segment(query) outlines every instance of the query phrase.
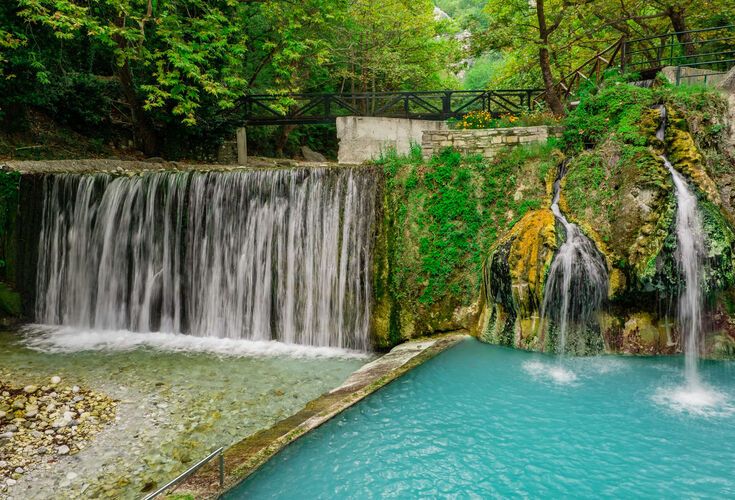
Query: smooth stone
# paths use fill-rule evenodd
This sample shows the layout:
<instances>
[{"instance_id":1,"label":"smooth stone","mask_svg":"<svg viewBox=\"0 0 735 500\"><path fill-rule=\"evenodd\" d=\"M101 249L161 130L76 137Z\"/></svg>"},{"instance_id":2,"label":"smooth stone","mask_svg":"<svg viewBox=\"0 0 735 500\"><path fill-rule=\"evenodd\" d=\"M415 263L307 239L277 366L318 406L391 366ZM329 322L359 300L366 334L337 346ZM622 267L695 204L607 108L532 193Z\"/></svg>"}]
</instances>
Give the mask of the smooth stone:
<instances>
[{"instance_id":1,"label":"smooth stone","mask_svg":"<svg viewBox=\"0 0 735 500\"><path fill-rule=\"evenodd\" d=\"M25 386L23 390L24 390L25 393L30 394L35 393L38 389L39 388L35 385L27 385L29 386Z\"/></svg>"},{"instance_id":2,"label":"smooth stone","mask_svg":"<svg viewBox=\"0 0 735 500\"><path fill-rule=\"evenodd\" d=\"M61 377L57 376L52 376L51 379L51 384L54 385L58 385L61 381L62 380Z\"/></svg>"},{"instance_id":3,"label":"smooth stone","mask_svg":"<svg viewBox=\"0 0 735 500\"><path fill-rule=\"evenodd\" d=\"M69 472L68 474L67 472L66 478L70 481L71 481L75 480L78 476L78 474L74 472Z\"/></svg>"},{"instance_id":4,"label":"smooth stone","mask_svg":"<svg viewBox=\"0 0 735 500\"><path fill-rule=\"evenodd\" d=\"M14 472L19 474L23 474L24 473L24 469L21 467L17 467Z\"/></svg>"},{"instance_id":5,"label":"smooth stone","mask_svg":"<svg viewBox=\"0 0 735 500\"><path fill-rule=\"evenodd\" d=\"M8 478L6 481L6 485L9 486L13 486L18 483L17 482L17 481L11 478Z\"/></svg>"},{"instance_id":6,"label":"smooth stone","mask_svg":"<svg viewBox=\"0 0 735 500\"><path fill-rule=\"evenodd\" d=\"M66 445L62 445L57 448L57 453L60 455L68 455L70 451L70 448Z\"/></svg>"},{"instance_id":7,"label":"smooth stone","mask_svg":"<svg viewBox=\"0 0 735 500\"><path fill-rule=\"evenodd\" d=\"M80 391L80 387L75 385L75 386L72 387L72 392L74 393L78 393Z\"/></svg>"}]
</instances>

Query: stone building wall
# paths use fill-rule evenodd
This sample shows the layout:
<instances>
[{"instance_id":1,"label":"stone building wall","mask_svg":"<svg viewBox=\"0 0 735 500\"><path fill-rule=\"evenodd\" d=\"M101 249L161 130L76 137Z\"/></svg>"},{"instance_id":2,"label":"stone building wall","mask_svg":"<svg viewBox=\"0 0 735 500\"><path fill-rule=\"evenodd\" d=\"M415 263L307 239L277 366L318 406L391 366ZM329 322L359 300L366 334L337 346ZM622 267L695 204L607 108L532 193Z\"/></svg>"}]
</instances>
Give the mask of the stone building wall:
<instances>
[{"instance_id":1,"label":"stone building wall","mask_svg":"<svg viewBox=\"0 0 735 500\"><path fill-rule=\"evenodd\" d=\"M464 154L474 155L479 154L486 158L493 158L498 150L504 147L535 142L544 142L550 137L560 137L563 131L563 127L555 126L533 126L523 127L469 130L428 130L423 132L422 139L422 149L424 157L428 158L445 148L452 147Z\"/></svg>"}]
</instances>

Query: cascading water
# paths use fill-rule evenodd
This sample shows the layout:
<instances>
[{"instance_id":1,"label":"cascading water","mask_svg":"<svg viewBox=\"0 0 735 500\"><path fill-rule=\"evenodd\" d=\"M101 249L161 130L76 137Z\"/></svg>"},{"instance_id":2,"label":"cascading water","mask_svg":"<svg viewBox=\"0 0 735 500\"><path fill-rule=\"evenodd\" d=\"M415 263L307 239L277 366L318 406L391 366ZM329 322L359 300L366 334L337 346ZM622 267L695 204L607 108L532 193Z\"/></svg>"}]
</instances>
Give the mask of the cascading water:
<instances>
[{"instance_id":1,"label":"cascading water","mask_svg":"<svg viewBox=\"0 0 735 500\"><path fill-rule=\"evenodd\" d=\"M666 157L662 157L673 178L676 191L677 207L676 223L677 243L676 259L684 281L684 287L680 292L678 312L679 325L684 337L684 347L686 363L685 373L689 385L699 385L698 366L700 337L702 332L702 309L703 299L701 281L705 251L702 225L697 208L697 199L680 173L676 171Z\"/></svg>"},{"instance_id":2,"label":"cascading water","mask_svg":"<svg viewBox=\"0 0 735 500\"><path fill-rule=\"evenodd\" d=\"M369 348L372 231L375 215L375 174L363 169L294 169L204 173L151 173L130 177L66 174L45 177L37 282L36 320L42 323L105 330L186 333L196 336L254 340L271 340L315 346L328 346L364 350Z\"/></svg>"},{"instance_id":3,"label":"cascading water","mask_svg":"<svg viewBox=\"0 0 735 500\"><path fill-rule=\"evenodd\" d=\"M565 230L566 239L559 249L551 265L545 290L541 317L554 320L558 334L557 350L561 355L566 352L568 337L571 329L575 327L585 328L593 316L600 308L606 296L608 285L608 274L604 259L591 240L587 238L577 225L569 222L561 211L559 205L561 193L561 180L565 173L565 165L561 166L559 175L554 184L554 194L551 209L556 218Z\"/></svg>"},{"instance_id":4,"label":"cascading water","mask_svg":"<svg viewBox=\"0 0 735 500\"><path fill-rule=\"evenodd\" d=\"M677 207L676 220L677 249L675 256L683 281L683 288L679 293L678 315L679 325L684 342L685 362L685 376L689 386L699 386L698 364L700 349L700 339L702 332L702 319L703 297L701 280L704 273L705 245L705 238L700 215L697 206L697 198L682 175L676 171L666 156L662 155L662 159L672 176L676 192ZM661 105L661 125L657 133L657 139L664 142L666 129L667 116L665 107Z\"/></svg>"},{"instance_id":5,"label":"cascading water","mask_svg":"<svg viewBox=\"0 0 735 500\"><path fill-rule=\"evenodd\" d=\"M704 304L703 286L704 266L706 254L705 234L697 204L697 197L683 176L675 169L666 156L662 155L663 160L673 179L677 204L676 223L677 248L675 256L683 283L679 290L678 313L678 320L685 356L685 383L684 387L662 388L653 396L655 401L679 411L684 411L707 416L729 414L735 411L727 402L724 394L702 383L700 379L698 365L700 353L700 339L703 332L702 315ZM656 136L662 143L665 139L667 116L665 107L661 106L661 124Z\"/></svg>"}]
</instances>

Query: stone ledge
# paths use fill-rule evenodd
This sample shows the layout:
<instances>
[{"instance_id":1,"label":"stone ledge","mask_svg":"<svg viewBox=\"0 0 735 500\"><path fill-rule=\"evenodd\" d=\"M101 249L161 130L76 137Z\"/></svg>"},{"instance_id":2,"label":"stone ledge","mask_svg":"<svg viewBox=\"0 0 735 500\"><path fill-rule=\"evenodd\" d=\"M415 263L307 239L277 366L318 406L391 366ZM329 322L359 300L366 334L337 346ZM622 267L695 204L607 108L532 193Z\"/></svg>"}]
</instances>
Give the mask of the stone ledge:
<instances>
[{"instance_id":1,"label":"stone ledge","mask_svg":"<svg viewBox=\"0 0 735 500\"><path fill-rule=\"evenodd\" d=\"M0 170L18 171L23 174L94 173L104 173L124 175L155 171L223 171L250 170L262 168L277 168L320 167L343 168L335 162L309 162L286 159L276 159L260 157L249 157L246 166L165 161L159 158L153 158L146 160L94 159L68 160L26 161L0 160Z\"/></svg>"},{"instance_id":2,"label":"stone ledge","mask_svg":"<svg viewBox=\"0 0 735 500\"><path fill-rule=\"evenodd\" d=\"M176 494L190 494L197 498L215 498L239 484L280 451L307 433L325 423L337 415L426 361L470 336L464 332L457 332L434 337L419 339L401 344L383 356L365 365L356 371L339 387L310 402L298 413L279 422L270 428L249 436L225 451L225 489L221 490L218 482L219 474L216 460L204 467L176 489Z\"/></svg>"}]
</instances>

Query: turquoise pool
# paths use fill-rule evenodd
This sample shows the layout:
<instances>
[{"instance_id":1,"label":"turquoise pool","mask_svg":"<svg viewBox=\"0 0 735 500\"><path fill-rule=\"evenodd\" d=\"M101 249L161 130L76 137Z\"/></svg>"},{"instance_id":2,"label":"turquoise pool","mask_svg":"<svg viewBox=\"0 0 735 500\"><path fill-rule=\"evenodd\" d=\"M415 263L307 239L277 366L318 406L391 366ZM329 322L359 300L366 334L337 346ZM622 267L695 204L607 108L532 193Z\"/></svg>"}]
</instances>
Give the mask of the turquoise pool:
<instances>
[{"instance_id":1,"label":"turquoise pool","mask_svg":"<svg viewBox=\"0 0 735 500\"><path fill-rule=\"evenodd\" d=\"M682 384L683 358L572 358L561 363L551 357L481 344L469 339L399 379L282 451L225 498L364 498L436 496L473 497L616 497L620 498L723 497L735 495L735 413L727 401L735 401L735 362L713 362L702 365L702 376L712 388L704 400L712 406L698 406L698 397L678 397L677 389Z\"/></svg>"}]
</instances>

